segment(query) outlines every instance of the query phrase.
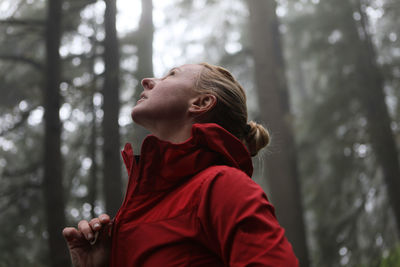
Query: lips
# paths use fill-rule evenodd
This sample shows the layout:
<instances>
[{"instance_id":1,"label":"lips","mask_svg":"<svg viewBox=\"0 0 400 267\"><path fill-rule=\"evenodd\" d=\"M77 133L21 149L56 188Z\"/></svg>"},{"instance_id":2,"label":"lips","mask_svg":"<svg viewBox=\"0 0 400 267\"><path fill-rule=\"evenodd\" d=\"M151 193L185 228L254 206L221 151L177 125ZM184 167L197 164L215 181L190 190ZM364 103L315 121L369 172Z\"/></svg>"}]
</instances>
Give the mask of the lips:
<instances>
[{"instance_id":1,"label":"lips","mask_svg":"<svg viewBox=\"0 0 400 267\"><path fill-rule=\"evenodd\" d=\"M137 103L141 102L146 99L148 98L144 95L144 94L143 92L140 96L139 101L138 99Z\"/></svg>"}]
</instances>

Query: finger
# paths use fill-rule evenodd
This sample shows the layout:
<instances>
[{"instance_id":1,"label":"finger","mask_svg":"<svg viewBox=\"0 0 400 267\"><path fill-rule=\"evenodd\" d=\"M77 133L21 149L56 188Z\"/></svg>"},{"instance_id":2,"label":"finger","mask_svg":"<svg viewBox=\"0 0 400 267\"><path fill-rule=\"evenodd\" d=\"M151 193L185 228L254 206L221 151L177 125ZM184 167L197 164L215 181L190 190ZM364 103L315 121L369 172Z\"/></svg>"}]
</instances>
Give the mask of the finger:
<instances>
[{"instance_id":1,"label":"finger","mask_svg":"<svg viewBox=\"0 0 400 267\"><path fill-rule=\"evenodd\" d=\"M114 222L112 219L111 221L109 221L105 228L104 233L105 236L109 238L110 236L111 238L113 228Z\"/></svg>"},{"instance_id":2,"label":"finger","mask_svg":"<svg viewBox=\"0 0 400 267\"><path fill-rule=\"evenodd\" d=\"M108 221L108 223L103 225L101 229L97 227L100 227L100 220L99 218L95 218L91 220L89 224L91 225L93 230L95 231L94 233L94 237L90 242L91 245L94 245L98 239L99 238L104 241L104 240L108 240L111 236L111 232L113 223L112 221ZM107 221L109 218L107 214L107 217L103 218L104 220L102 221Z\"/></svg>"},{"instance_id":3,"label":"finger","mask_svg":"<svg viewBox=\"0 0 400 267\"><path fill-rule=\"evenodd\" d=\"M99 231L97 231L94 233L94 237L91 241L90 239L89 242L91 245L94 245L96 242L99 236Z\"/></svg>"},{"instance_id":4,"label":"finger","mask_svg":"<svg viewBox=\"0 0 400 267\"><path fill-rule=\"evenodd\" d=\"M66 241L71 241L75 239L81 239L83 237L81 232L79 232L76 228L72 227L67 227L63 229L62 233Z\"/></svg>"},{"instance_id":5,"label":"finger","mask_svg":"<svg viewBox=\"0 0 400 267\"><path fill-rule=\"evenodd\" d=\"M95 232L98 233L97 239L104 241L105 240L109 240L112 235L113 221L111 221L106 224L107 225L102 225L102 227L99 231Z\"/></svg>"},{"instance_id":6,"label":"finger","mask_svg":"<svg viewBox=\"0 0 400 267\"><path fill-rule=\"evenodd\" d=\"M91 241L93 239L94 235L92 229L89 224L86 220L83 220L78 223L78 227L79 231L81 231L87 240Z\"/></svg>"},{"instance_id":7,"label":"finger","mask_svg":"<svg viewBox=\"0 0 400 267\"><path fill-rule=\"evenodd\" d=\"M100 230L101 226L101 223L99 218L96 218L92 219L89 223L89 224L91 227L93 231L97 231Z\"/></svg>"},{"instance_id":8,"label":"finger","mask_svg":"<svg viewBox=\"0 0 400 267\"><path fill-rule=\"evenodd\" d=\"M100 216L98 217L101 223L104 224L108 224L110 221L110 216L106 214L100 214L102 215L98 215Z\"/></svg>"}]
</instances>

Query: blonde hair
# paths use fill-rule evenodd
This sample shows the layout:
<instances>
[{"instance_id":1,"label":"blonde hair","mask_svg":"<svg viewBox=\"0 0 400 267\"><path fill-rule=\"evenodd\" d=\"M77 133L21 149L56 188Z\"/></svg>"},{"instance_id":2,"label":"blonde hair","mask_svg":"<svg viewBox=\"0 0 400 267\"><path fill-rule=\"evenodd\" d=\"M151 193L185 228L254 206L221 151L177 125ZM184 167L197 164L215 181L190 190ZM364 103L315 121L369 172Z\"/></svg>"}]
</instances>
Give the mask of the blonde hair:
<instances>
[{"instance_id":1,"label":"blonde hair","mask_svg":"<svg viewBox=\"0 0 400 267\"><path fill-rule=\"evenodd\" d=\"M247 122L248 117L247 114L246 97L244 89L236 80L229 71L221 67L205 63L198 64L203 66L195 85L195 90L201 93L209 93L213 95L217 98L217 102L215 106L208 115L205 121L218 124L227 130L243 142L250 152L251 156L255 156L259 150L268 145L270 138L268 131L261 125L253 121Z\"/></svg>"}]
</instances>

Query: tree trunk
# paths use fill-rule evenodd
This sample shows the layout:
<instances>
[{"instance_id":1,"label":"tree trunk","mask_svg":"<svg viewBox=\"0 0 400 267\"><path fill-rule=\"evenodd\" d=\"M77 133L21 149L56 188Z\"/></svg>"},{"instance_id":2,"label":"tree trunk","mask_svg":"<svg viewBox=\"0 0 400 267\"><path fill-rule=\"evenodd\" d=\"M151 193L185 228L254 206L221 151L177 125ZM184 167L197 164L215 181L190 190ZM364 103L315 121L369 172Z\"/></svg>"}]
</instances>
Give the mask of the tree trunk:
<instances>
[{"instance_id":1,"label":"tree trunk","mask_svg":"<svg viewBox=\"0 0 400 267\"><path fill-rule=\"evenodd\" d=\"M95 208L96 200L98 196L97 187L98 176L97 175L98 168L97 161L97 146L96 142L97 138L97 131L96 114L96 109L93 103L93 97L90 98L91 101L90 108L93 114L92 127L89 148L89 154L92 160L92 164L90 169L89 188L88 198L88 202L91 206L91 214L93 218L96 217ZM96 78L93 83L93 92L95 92L96 81Z\"/></svg>"},{"instance_id":2,"label":"tree trunk","mask_svg":"<svg viewBox=\"0 0 400 267\"><path fill-rule=\"evenodd\" d=\"M120 149L120 141L118 120L119 116L119 51L116 27L116 0L105 0L106 5L105 14L105 49L104 53L105 71L103 94L104 99L103 106L104 115L103 120L103 137L104 141L103 146L103 180L106 212L112 216L116 214L122 202L122 187L121 172Z\"/></svg>"},{"instance_id":3,"label":"tree trunk","mask_svg":"<svg viewBox=\"0 0 400 267\"><path fill-rule=\"evenodd\" d=\"M141 80L144 78L153 77L153 64L152 60L153 54L153 36L154 30L152 13L153 9L152 0L142 0L142 11L140 20L139 24L139 28L137 32L137 46L138 64L136 73L136 77L139 83L135 91L135 95L134 96L136 101L138 100L143 89L141 85ZM137 147L139 147L145 137L148 133L148 131L139 125L135 124L134 129L135 133L135 137L138 141Z\"/></svg>"},{"instance_id":4,"label":"tree trunk","mask_svg":"<svg viewBox=\"0 0 400 267\"><path fill-rule=\"evenodd\" d=\"M153 18L152 14L153 10L152 0L141 0L142 6L142 11L140 20L139 25L137 42L138 56L138 62L137 77L140 82L144 78L153 76L153 64L152 60L153 54L153 35L154 33ZM135 92L135 96L138 98L142 90L138 90L140 91Z\"/></svg>"},{"instance_id":5,"label":"tree trunk","mask_svg":"<svg viewBox=\"0 0 400 267\"><path fill-rule=\"evenodd\" d=\"M95 38L92 38L91 41L92 41L93 49L92 48L93 53L89 63L90 68L90 72L92 77L91 88L92 91L89 99L90 103L89 104L90 110L93 116L91 124L91 132L89 148L89 153L92 163L90 170L88 202L91 206L91 215L93 218L96 217L95 208L96 201L98 196L98 173L97 150L97 131L96 108L93 101L95 95L97 91L97 76L94 70L95 63L96 57L97 46L97 42ZM93 24L96 33L98 31Z\"/></svg>"},{"instance_id":6,"label":"tree trunk","mask_svg":"<svg viewBox=\"0 0 400 267\"><path fill-rule=\"evenodd\" d=\"M357 49L355 52L356 56L356 68L355 72L358 76L359 89L356 93L363 107L367 121L367 128L371 145L375 152L378 163L382 168L383 174L387 187L390 204L394 212L397 228L397 233L400 238L400 173L399 158L393 133L391 129L391 119L389 115L385 101L384 84L384 78L376 62L377 56L369 33L367 30L367 18L365 13L362 9L360 1L356 1L358 5L355 10L360 13L361 17L360 23L358 26L352 16L354 8L350 6L345 10L348 11L347 17L350 27L349 38L353 39L354 45Z\"/></svg>"},{"instance_id":7,"label":"tree trunk","mask_svg":"<svg viewBox=\"0 0 400 267\"><path fill-rule=\"evenodd\" d=\"M292 133L288 93L285 77L283 57L281 49L278 27L278 20L275 13L276 3L271 0L248 0L250 22L253 53L255 64L255 78L257 87L261 118L267 125L272 134L272 154L265 159L268 182L271 194L271 200L276 208L276 212L279 222L285 228L287 238L291 243L302 267L309 266L309 261L304 222L300 186L299 187L294 139Z\"/></svg>"},{"instance_id":8,"label":"tree trunk","mask_svg":"<svg viewBox=\"0 0 400 267\"><path fill-rule=\"evenodd\" d=\"M43 184L47 227L49 236L48 240L51 266L57 267L62 266L70 266L69 257L64 239L61 233L66 221L64 212L65 208L63 195L62 176L62 162L60 148L60 141L61 127L59 115L60 101L59 89L61 72L59 51L61 35L61 12L62 0L48 0L47 14L46 51L46 71L45 75L46 83L44 94L44 104L45 110L44 119L45 123L44 158L44 177Z\"/></svg>"}]
</instances>

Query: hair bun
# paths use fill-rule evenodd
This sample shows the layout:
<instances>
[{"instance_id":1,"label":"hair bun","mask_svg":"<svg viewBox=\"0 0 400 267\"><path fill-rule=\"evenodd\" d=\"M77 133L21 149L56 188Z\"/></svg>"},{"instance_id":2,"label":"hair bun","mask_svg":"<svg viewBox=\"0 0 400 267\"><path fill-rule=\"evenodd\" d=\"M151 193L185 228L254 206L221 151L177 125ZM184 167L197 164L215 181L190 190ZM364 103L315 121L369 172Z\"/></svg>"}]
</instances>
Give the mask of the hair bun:
<instances>
[{"instance_id":1,"label":"hair bun","mask_svg":"<svg viewBox=\"0 0 400 267\"><path fill-rule=\"evenodd\" d=\"M262 125L257 123L253 121L251 121L246 125L247 134L245 138L245 141L248 149L251 155L252 156L253 156L257 155L258 151L268 145L270 141L270 137L269 133Z\"/></svg>"}]
</instances>

